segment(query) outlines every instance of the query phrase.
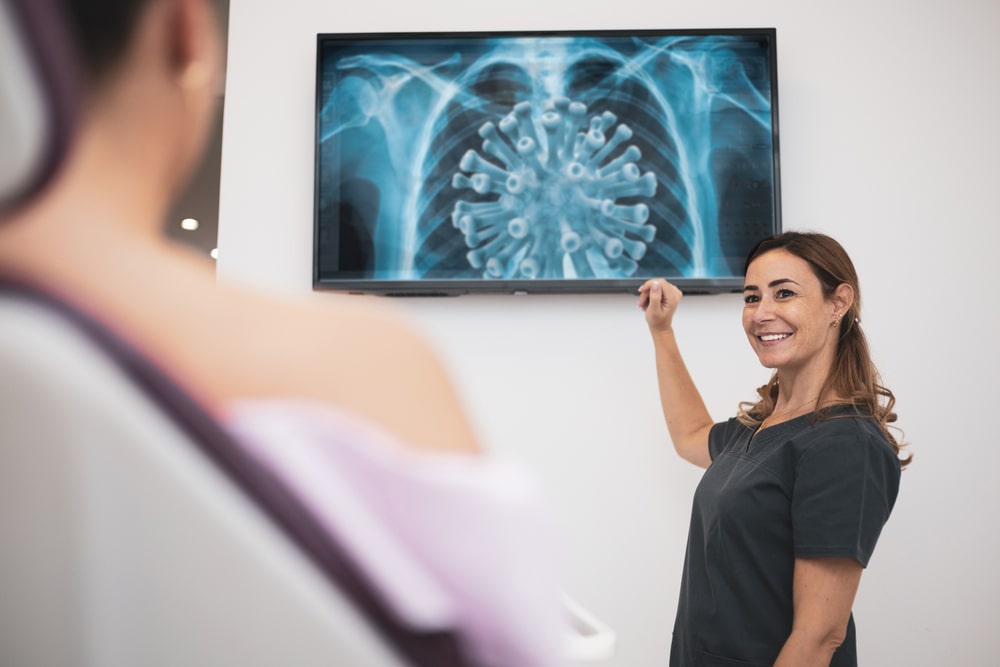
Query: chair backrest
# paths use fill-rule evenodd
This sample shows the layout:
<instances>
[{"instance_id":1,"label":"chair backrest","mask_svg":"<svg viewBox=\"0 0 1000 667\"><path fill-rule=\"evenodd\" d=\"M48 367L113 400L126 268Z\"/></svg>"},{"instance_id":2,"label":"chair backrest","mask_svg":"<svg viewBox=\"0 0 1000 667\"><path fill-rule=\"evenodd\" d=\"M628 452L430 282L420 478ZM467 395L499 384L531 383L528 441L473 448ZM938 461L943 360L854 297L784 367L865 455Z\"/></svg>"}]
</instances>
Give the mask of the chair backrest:
<instances>
[{"instance_id":1,"label":"chair backrest","mask_svg":"<svg viewBox=\"0 0 1000 667\"><path fill-rule=\"evenodd\" d=\"M249 458L185 393L112 335L78 313L9 282L0 291L0 536L0 665L258 665L457 666L466 664L451 633L419 633L396 621L330 535L317 525L292 495Z\"/></svg>"}]
</instances>

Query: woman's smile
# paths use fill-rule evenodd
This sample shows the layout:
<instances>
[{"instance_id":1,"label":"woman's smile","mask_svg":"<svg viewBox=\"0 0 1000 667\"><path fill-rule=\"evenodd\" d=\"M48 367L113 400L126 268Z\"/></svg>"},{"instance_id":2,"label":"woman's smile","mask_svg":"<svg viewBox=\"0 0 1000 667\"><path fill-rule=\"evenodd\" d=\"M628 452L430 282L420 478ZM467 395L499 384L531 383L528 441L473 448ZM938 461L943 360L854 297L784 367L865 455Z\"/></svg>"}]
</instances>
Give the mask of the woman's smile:
<instances>
[{"instance_id":1,"label":"woman's smile","mask_svg":"<svg viewBox=\"0 0 1000 667\"><path fill-rule=\"evenodd\" d=\"M767 333L765 334L757 334L757 338L763 345L770 346L775 345L789 338L794 334L790 333Z\"/></svg>"}]
</instances>

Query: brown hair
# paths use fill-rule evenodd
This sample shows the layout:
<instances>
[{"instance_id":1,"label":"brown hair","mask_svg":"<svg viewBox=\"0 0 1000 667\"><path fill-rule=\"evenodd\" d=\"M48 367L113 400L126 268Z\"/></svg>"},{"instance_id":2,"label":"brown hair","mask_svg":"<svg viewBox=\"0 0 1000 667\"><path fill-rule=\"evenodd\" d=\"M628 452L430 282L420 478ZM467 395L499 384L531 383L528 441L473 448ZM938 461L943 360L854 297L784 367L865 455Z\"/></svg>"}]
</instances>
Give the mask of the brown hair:
<instances>
[{"instance_id":1,"label":"brown hair","mask_svg":"<svg viewBox=\"0 0 1000 667\"><path fill-rule=\"evenodd\" d=\"M871 358L868 344L861 326L861 296L859 282L853 263L842 246L831 237L819 233L785 232L761 241L748 255L744 268L744 275L754 259L770 251L781 249L806 261L820 282L825 298L831 298L838 285L847 284L853 289L855 298L850 308L843 315L840 321L839 341L832 368L820 392L821 397L834 395L840 397L833 404L853 406L860 412L874 419L898 456L904 446L894 436L889 427L898 418L894 410L895 398L892 392L882 384L881 377ZM759 400L755 403L743 402L739 405L738 420L754 429L773 412L778 394L778 380L776 372L767 384L757 389ZM815 420L824 418L820 400L814 415ZM902 467L908 465L912 456L900 457Z\"/></svg>"},{"instance_id":2,"label":"brown hair","mask_svg":"<svg viewBox=\"0 0 1000 667\"><path fill-rule=\"evenodd\" d=\"M142 11L150 4L149 0L57 0L73 38L82 72L89 84L103 80L116 68L123 56Z\"/></svg>"},{"instance_id":3,"label":"brown hair","mask_svg":"<svg viewBox=\"0 0 1000 667\"><path fill-rule=\"evenodd\" d=\"M86 85L98 85L111 77L122 63L143 13L153 4L152 0L55 0L54 4L59 8L73 41L73 45L79 58L80 73ZM221 13L221 0L208 0L207 4Z\"/></svg>"}]
</instances>

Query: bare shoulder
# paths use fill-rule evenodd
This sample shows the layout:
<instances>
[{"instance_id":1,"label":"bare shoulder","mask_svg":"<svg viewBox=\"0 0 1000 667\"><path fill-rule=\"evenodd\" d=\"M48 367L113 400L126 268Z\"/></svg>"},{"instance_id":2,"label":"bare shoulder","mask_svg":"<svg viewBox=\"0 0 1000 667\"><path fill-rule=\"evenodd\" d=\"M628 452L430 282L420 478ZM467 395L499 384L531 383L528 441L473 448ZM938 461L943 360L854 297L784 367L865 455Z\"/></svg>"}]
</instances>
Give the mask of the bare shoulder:
<instances>
[{"instance_id":1,"label":"bare shoulder","mask_svg":"<svg viewBox=\"0 0 1000 667\"><path fill-rule=\"evenodd\" d=\"M210 321L215 323L212 348L221 364L216 378L208 378L214 394L225 399L252 396L290 396L325 401L356 412L384 426L415 447L471 451L476 449L476 442L453 383L431 345L388 303L379 299L341 295L315 295L309 298L282 299L224 286L217 292Z\"/></svg>"},{"instance_id":2,"label":"bare shoulder","mask_svg":"<svg viewBox=\"0 0 1000 667\"><path fill-rule=\"evenodd\" d=\"M227 403L244 398L299 398L329 402L371 419L415 447L469 451L476 449L475 439L453 384L431 346L385 300L332 294L310 295L292 298L272 295L238 285L216 282L215 271L182 251L142 248L120 253L123 261L75 273L78 294L106 321L114 324L214 409L224 410Z\"/></svg>"}]
</instances>

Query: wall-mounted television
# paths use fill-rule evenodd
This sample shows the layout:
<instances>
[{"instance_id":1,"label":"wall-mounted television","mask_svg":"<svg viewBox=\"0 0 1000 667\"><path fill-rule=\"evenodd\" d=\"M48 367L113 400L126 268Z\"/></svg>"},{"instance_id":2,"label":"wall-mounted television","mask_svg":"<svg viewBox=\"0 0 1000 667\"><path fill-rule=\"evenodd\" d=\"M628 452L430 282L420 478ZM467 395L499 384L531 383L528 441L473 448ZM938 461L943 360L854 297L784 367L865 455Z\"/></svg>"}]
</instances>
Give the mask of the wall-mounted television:
<instances>
[{"instance_id":1,"label":"wall-mounted television","mask_svg":"<svg viewBox=\"0 0 1000 667\"><path fill-rule=\"evenodd\" d=\"M689 292L741 291L744 256L759 240L780 231L777 65L774 28L465 33L319 34L317 40L315 143L314 288L397 295L456 294L475 292L631 292L648 277L663 276Z\"/></svg>"}]
</instances>

